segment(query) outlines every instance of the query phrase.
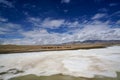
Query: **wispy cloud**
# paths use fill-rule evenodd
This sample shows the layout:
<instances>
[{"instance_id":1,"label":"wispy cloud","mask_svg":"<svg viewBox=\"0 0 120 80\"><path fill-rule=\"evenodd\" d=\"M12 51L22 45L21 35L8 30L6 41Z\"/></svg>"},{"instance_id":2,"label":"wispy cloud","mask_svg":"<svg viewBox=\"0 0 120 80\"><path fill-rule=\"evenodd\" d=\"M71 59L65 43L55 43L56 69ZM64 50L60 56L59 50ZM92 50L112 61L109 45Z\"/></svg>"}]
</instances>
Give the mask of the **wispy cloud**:
<instances>
[{"instance_id":1,"label":"wispy cloud","mask_svg":"<svg viewBox=\"0 0 120 80\"><path fill-rule=\"evenodd\" d=\"M117 4L119 3L110 3L109 5L110 7L115 6L119 5Z\"/></svg>"},{"instance_id":2,"label":"wispy cloud","mask_svg":"<svg viewBox=\"0 0 120 80\"><path fill-rule=\"evenodd\" d=\"M106 16L106 14L102 13L98 13L96 14L91 18L94 19L100 19Z\"/></svg>"},{"instance_id":3,"label":"wispy cloud","mask_svg":"<svg viewBox=\"0 0 120 80\"><path fill-rule=\"evenodd\" d=\"M20 25L8 22L6 23L0 22L0 35L4 35L9 34L17 33L21 31L21 26Z\"/></svg>"},{"instance_id":4,"label":"wispy cloud","mask_svg":"<svg viewBox=\"0 0 120 80\"><path fill-rule=\"evenodd\" d=\"M116 17L114 16L120 17L120 11L117 11L108 16L111 17Z\"/></svg>"},{"instance_id":5,"label":"wispy cloud","mask_svg":"<svg viewBox=\"0 0 120 80\"><path fill-rule=\"evenodd\" d=\"M70 0L61 0L61 3L70 3Z\"/></svg>"},{"instance_id":6,"label":"wispy cloud","mask_svg":"<svg viewBox=\"0 0 120 80\"><path fill-rule=\"evenodd\" d=\"M28 18L28 20L32 25L33 23L33 26L44 28L48 28L53 29L61 27L61 25L65 24L64 23L64 19L54 19L46 18L43 20L39 19L41 18L35 18L32 17Z\"/></svg>"},{"instance_id":7,"label":"wispy cloud","mask_svg":"<svg viewBox=\"0 0 120 80\"><path fill-rule=\"evenodd\" d=\"M28 17L27 20L29 22L35 27L36 26L41 26L41 19L40 18Z\"/></svg>"},{"instance_id":8,"label":"wispy cloud","mask_svg":"<svg viewBox=\"0 0 120 80\"><path fill-rule=\"evenodd\" d=\"M68 28L68 31L64 33L58 33L54 32L50 33L46 30L48 29L42 28L37 29L35 28L34 30L21 32L21 35L25 37L21 39L17 39L9 40L5 41L4 44L9 44L7 43L16 44L36 44L34 45L43 44L58 44L67 42L76 41L93 40L120 40L120 28L111 28L112 25L111 25L109 21L103 22L102 22L98 20L95 20L91 22L88 21L87 23L81 23L78 21L74 21L73 23L68 21L64 21L64 25L65 23L66 27L70 27L73 26L77 28L74 29ZM82 26L84 27L80 28L78 27ZM73 34L70 34L71 33Z\"/></svg>"},{"instance_id":9,"label":"wispy cloud","mask_svg":"<svg viewBox=\"0 0 120 80\"><path fill-rule=\"evenodd\" d=\"M9 20L2 17L0 17L0 22L5 22Z\"/></svg>"},{"instance_id":10,"label":"wispy cloud","mask_svg":"<svg viewBox=\"0 0 120 80\"><path fill-rule=\"evenodd\" d=\"M80 27L81 24L84 24L79 22L80 21L75 21L69 22L71 21L66 21L64 24L64 26L69 28L76 27Z\"/></svg>"},{"instance_id":11,"label":"wispy cloud","mask_svg":"<svg viewBox=\"0 0 120 80\"><path fill-rule=\"evenodd\" d=\"M4 0L0 0L0 4L4 4L9 7L14 7L12 3L10 1Z\"/></svg>"},{"instance_id":12,"label":"wispy cloud","mask_svg":"<svg viewBox=\"0 0 120 80\"><path fill-rule=\"evenodd\" d=\"M42 26L46 28L51 28L52 29L57 28L64 24L64 20L62 19L50 19L48 18L44 20L41 25Z\"/></svg>"},{"instance_id":13,"label":"wispy cloud","mask_svg":"<svg viewBox=\"0 0 120 80\"><path fill-rule=\"evenodd\" d=\"M120 21L119 19L116 23L116 24L120 25Z\"/></svg>"}]
</instances>

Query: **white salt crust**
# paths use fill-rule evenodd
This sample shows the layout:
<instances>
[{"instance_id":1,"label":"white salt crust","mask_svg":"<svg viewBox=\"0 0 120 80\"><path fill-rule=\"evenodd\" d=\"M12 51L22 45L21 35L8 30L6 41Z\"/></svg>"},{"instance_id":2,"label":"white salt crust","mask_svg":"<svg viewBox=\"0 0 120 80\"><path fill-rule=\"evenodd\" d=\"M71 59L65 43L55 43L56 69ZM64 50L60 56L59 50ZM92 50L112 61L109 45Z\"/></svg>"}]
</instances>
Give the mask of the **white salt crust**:
<instances>
[{"instance_id":1,"label":"white salt crust","mask_svg":"<svg viewBox=\"0 0 120 80\"><path fill-rule=\"evenodd\" d=\"M83 77L92 78L96 75L104 76L109 77L117 77L117 76L116 72L120 72L120 46L115 46L111 47L98 49L80 50L75 50L57 51L37 52L22 53L12 54L0 54L0 73L6 72L8 73L2 74L0 75L0 79L8 80L9 79L14 77L21 76L29 74L34 74L40 76L47 76L57 74L69 75L77 77ZM22 71L24 72L18 72L17 74L15 73L17 70Z\"/></svg>"}]
</instances>

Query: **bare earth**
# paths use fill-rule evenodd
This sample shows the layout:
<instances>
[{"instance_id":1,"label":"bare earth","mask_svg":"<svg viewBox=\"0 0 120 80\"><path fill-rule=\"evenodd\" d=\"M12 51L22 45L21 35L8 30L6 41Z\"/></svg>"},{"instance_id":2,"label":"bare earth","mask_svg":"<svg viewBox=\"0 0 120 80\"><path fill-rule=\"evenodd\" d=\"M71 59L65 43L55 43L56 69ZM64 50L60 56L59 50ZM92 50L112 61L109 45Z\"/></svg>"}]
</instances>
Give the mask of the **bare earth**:
<instances>
[{"instance_id":1,"label":"bare earth","mask_svg":"<svg viewBox=\"0 0 120 80\"><path fill-rule=\"evenodd\" d=\"M73 44L69 44L55 45L0 45L0 54L1 54L5 53L3 54L8 53L15 53L30 52L34 52L47 51L51 51L66 50L70 50L83 49L87 49L98 48L102 48L115 45L120 45L120 43L106 43L101 42L97 43L85 43Z\"/></svg>"}]
</instances>

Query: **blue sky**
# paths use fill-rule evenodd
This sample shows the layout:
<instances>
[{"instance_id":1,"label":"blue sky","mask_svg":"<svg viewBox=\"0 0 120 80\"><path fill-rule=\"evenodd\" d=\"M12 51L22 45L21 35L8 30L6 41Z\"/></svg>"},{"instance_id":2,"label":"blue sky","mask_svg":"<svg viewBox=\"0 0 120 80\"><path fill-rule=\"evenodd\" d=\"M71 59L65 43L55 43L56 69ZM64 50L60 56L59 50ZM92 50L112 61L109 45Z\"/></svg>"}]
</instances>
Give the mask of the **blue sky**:
<instances>
[{"instance_id":1,"label":"blue sky","mask_svg":"<svg viewBox=\"0 0 120 80\"><path fill-rule=\"evenodd\" d=\"M118 0L0 0L0 43L5 44L56 44L74 41L95 40L120 40L120 1Z\"/></svg>"}]
</instances>

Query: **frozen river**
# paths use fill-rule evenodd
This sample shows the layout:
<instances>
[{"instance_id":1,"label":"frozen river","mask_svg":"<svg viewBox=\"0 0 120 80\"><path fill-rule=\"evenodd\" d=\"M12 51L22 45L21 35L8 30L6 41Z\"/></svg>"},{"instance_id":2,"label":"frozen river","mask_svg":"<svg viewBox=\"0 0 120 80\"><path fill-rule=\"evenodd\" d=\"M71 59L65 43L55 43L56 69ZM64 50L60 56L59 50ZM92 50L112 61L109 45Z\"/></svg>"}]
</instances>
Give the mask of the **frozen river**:
<instances>
[{"instance_id":1,"label":"frozen river","mask_svg":"<svg viewBox=\"0 0 120 80\"><path fill-rule=\"evenodd\" d=\"M120 46L112 46L114 47L102 48L98 49L80 50L75 50L57 51L38 52L21 53L13 54L0 54L0 80L7 80L14 77L27 75L32 74L39 76L49 76L58 74L67 75L71 76L78 77L92 78L96 76L101 76L114 78L117 77L117 72L120 72Z\"/></svg>"}]
</instances>

